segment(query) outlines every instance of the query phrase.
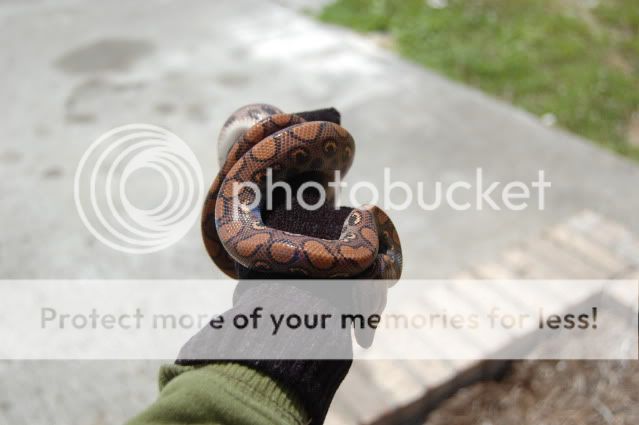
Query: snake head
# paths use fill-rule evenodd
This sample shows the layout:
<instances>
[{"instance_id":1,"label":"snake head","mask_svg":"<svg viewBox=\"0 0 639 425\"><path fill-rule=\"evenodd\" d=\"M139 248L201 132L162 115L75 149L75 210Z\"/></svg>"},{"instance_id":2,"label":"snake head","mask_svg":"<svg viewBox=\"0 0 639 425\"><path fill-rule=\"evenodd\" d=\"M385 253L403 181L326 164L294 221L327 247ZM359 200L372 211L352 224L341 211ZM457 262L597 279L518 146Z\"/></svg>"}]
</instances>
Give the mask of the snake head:
<instances>
[{"instance_id":1,"label":"snake head","mask_svg":"<svg viewBox=\"0 0 639 425\"><path fill-rule=\"evenodd\" d=\"M221 169L224 164L231 148L238 139L243 136L246 131L259 121L269 116L282 113L280 109L274 106L266 104L251 104L242 107L233 112L224 124L220 132L218 139L218 163Z\"/></svg>"}]
</instances>

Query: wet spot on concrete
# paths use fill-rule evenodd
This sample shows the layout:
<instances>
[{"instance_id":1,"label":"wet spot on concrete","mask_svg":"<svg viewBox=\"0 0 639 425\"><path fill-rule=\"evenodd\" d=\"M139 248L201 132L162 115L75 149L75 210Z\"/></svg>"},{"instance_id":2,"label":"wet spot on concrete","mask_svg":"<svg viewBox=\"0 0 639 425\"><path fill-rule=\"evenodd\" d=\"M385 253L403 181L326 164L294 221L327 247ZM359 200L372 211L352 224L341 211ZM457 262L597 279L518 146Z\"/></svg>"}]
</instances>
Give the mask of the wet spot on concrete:
<instances>
[{"instance_id":1,"label":"wet spot on concrete","mask_svg":"<svg viewBox=\"0 0 639 425\"><path fill-rule=\"evenodd\" d=\"M225 86L232 87L238 87L245 86L250 80L248 76L244 74L236 73L225 73L217 76L216 80Z\"/></svg>"},{"instance_id":2,"label":"wet spot on concrete","mask_svg":"<svg viewBox=\"0 0 639 425\"><path fill-rule=\"evenodd\" d=\"M180 72L174 71L169 71L164 75L164 79L171 81L174 81L184 79L184 74Z\"/></svg>"},{"instance_id":3,"label":"wet spot on concrete","mask_svg":"<svg viewBox=\"0 0 639 425\"><path fill-rule=\"evenodd\" d=\"M114 90L112 91L121 92L134 91L142 89L147 85L142 81L134 81L136 82L116 83L112 83L108 85Z\"/></svg>"},{"instance_id":4,"label":"wet spot on concrete","mask_svg":"<svg viewBox=\"0 0 639 425\"><path fill-rule=\"evenodd\" d=\"M52 166L44 170L42 176L45 179L56 179L63 176L65 171L61 168L56 166Z\"/></svg>"},{"instance_id":5,"label":"wet spot on concrete","mask_svg":"<svg viewBox=\"0 0 639 425\"><path fill-rule=\"evenodd\" d=\"M142 81L114 82L106 78L89 78L74 87L65 102L66 121L73 124L93 123L98 120L104 110L120 109L125 105L129 104L135 101L139 95L139 91L146 87L146 83Z\"/></svg>"},{"instance_id":6,"label":"wet spot on concrete","mask_svg":"<svg viewBox=\"0 0 639 425\"><path fill-rule=\"evenodd\" d=\"M44 137L48 136L49 132L49 131L46 125L41 123L42 124L36 124L34 127L34 134L39 137Z\"/></svg>"},{"instance_id":7,"label":"wet spot on concrete","mask_svg":"<svg viewBox=\"0 0 639 425\"><path fill-rule=\"evenodd\" d=\"M152 52L154 47L150 42L139 40L117 39L104 39L72 50L66 53L55 61L54 65L65 72L72 73L90 73L104 71L115 71L124 70L128 68L134 63Z\"/></svg>"},{"instance_id":8,"label":"wet spot on concrete","mask_svg":"<svg viewBox=\"0 0 639 425\"><path fill-rule=\"evenodd\" d=\"M187 106L187 116L191 119L195 121L202 122L206 121L207 117L206 109L200 104L195 103Z\"/></svg>"},{"instance_id":9,"label":"wet spot on concrete","mask_svg":"<svg viewBox=\"0 0 639 425\"><path fill-rule=\"evenodd\" d=\"M155 111L163 115L168 115L174 112L175 110L175 105L172 104L168 102L162 102L155 105Z\"/></svg>"},{"instance_id":10,"label":"wet spot on concrete","mask_svg":"<svg viewBox=\"0 0 639 425\"><path fill-rule=\"evenodd\" d=\"M73 109L79 99L87 95L91 96L103 92L108 89L108 84L100 78L96 78L86 80L79 84L75 86L71 92L71 95L66 99L65 106L67 110Z\"/></svg>"},{"instance_id":11,"label":"wet spot on concrete","mask_svg":"<svg viewBox=\"0 0 639 425\"><path fill-rule=\"evenodd\" d=\"M70 112L66 116L67 122L72 123L79 124L92 123L96 121L95 115L87 113Z\"/></svg>"},{"instance_id":12,"label":"wet spot on concrete","mask_svg":"<svg viewBox=\"0 0 639 425\"><path fill-rule=\"evenodd\" d=\"M22 157L22 153L15 151L10 150L0 153L0 161L7 164L12 164L16 163L20 161Z\"/></svg>"}]
</instances>

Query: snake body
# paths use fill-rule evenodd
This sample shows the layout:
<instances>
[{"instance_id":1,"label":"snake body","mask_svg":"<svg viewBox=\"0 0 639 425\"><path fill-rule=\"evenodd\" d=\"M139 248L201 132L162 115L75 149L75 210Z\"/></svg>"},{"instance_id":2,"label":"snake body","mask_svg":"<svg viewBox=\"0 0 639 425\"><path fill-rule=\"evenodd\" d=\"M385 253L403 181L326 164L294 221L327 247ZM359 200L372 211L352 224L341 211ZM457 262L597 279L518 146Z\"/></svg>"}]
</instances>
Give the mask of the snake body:
<instances>
[{"instance_id":1,"label":"snake body","mask_svg":"<svg viewBox=\"0 0 639 425\"><path fill-rule=\"evenodd\" d=\"M267 170L271 168L273 182L282 181L307 172L323 174L322 184L325 188L336 170L345 175L352 163L355 150L353 138L345 129L336 123L324 121L307 121L299 115L284 113L270 105L257 104L247 106L237 111L227 120L221 132L219 144L221 154L227 151L223 164L207 195L202 214L202 234L207 251L216 264L229 276L237 278L235 262L253 270L319 278L362 277L398 279L402 268L401 248L397 231L388 216L379 207L369 206L353 209L345 220L339 239L331 240L312 237L267 227L262 220L263 203L251 208L255 194L247 188L237 191L245 182L254 184L265 194Z\"/></svg>"}]
</instances>

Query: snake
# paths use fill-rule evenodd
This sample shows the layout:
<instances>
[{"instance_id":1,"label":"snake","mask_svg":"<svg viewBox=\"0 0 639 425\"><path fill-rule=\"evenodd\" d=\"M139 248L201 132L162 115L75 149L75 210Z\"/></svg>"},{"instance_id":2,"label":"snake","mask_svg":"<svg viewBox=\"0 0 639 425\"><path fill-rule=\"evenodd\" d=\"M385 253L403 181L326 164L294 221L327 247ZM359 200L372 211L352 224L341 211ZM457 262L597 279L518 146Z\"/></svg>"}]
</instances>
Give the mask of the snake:
<instances>
[{"instance_id":1,"label":"snake","mask_svg":"<svg viewBox=\"0 0 639 425\"><path fill-rule=\"evenodd\" d=\"M203 206L201 226L204 244L209 255L216 265L231 278L238 278L236 264L261 272L275 272L298 277L329 278L344 278L363 277L395 280L400 278L402 267L401 245L397 231L388 215L377 206L365 205L352 209L344 221L339 238L334 240L318 238L268 227L261 218L267 204L255 201L256 191L248 187L258 188L257 194L264 193L268 173L271 172L273 182L285 181L308 172L318 173L325 177L320 183L325 189L337 170L344 176L352 166L355 150L355 143L350 133L338 123L311 119L300 113L285 113L277 107L265 104L251 104L238 109L224 123L218 139L218 157L220 168L210 187Z\"/></svg>"}]
</instances>

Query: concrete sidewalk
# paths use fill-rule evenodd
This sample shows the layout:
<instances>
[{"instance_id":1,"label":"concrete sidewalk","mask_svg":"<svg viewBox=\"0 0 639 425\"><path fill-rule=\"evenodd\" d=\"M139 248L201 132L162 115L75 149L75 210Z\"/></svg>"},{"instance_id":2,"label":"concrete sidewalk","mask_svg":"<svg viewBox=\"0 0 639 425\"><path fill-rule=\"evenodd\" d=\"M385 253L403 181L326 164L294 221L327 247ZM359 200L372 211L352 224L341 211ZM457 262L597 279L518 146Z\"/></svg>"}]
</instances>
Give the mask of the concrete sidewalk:
<instances>
[{"instance_id":1,"label":"concrete sidewalk","mask_svg":"<svg viewBox=\"0 0 639 425\"><path fill-rule=\"evenodd\" d=\"M0 128L0 196L3 201L0 276L4 278L181 278L222 277L204 253L197 225L178 244L158 253L141 256L123 254L101 244L83 227L73 203L73 176L80 157L95 138L116 126L133 122L154 124L170 129L188 143L201 162L207 184L217 170L215 138L224 118L238 106L258 101L275 104L288 111L333 105L342 111L344 126L352 133L358 146L354 166L346 180L383 183L382 167L391 167L393 180L424 183L424 199L433 199L433 181L474 180L477 166L483 169L486 182L533 181L541 168L550 182L545 211L456 211L446 208L426 213L418 207L390 212L404 244L406 278L447 277L471 264L486 262L514 241L524 239L584 209L591 209L639 234L639 166L567 133L544 127L535 117L404 61L358 34L320 24L297 11L309 2L221 1L154 1L93 3L61 1L3 2L0 6L0 38L4 41L0 59L3 124ZM8 391L0 397L0 417L9 422L87 424L118 423L151 401L155 394L155 364L132 362L65 364L55 362L1 363L0 375ZM135 195L143 196L146 189L141 186ZM119 378L99 382L107 375Z\"/></svg>"}]
</instances>

